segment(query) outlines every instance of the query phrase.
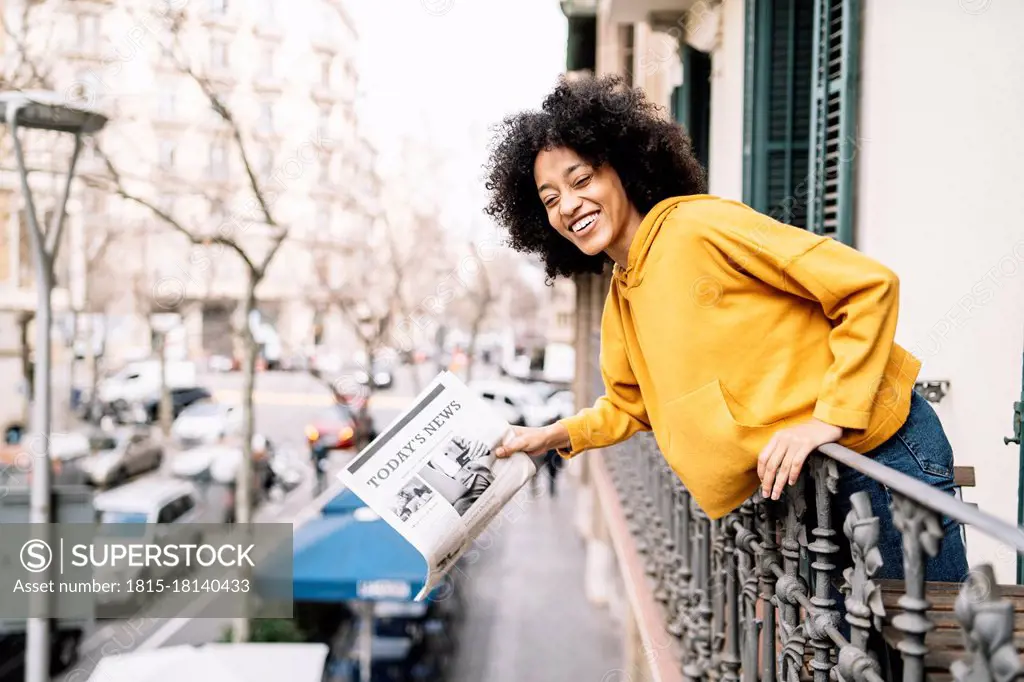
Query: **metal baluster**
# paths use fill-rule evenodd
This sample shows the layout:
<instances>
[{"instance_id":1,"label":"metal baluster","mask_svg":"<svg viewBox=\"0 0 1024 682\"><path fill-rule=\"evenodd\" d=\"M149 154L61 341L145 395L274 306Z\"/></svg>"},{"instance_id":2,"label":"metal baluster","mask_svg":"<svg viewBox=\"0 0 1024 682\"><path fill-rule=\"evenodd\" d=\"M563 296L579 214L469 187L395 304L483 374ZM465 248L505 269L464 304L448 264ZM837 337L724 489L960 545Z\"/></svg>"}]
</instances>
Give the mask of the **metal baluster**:
<instances>
[{"instance_id":1,"label":"metal baluster","mask_svg":"<svg viewBox=\"0 0 1024 682\"><path fill-rule=\"evenodd\" d=\"M722 653L725 642L726 628L726 570L724 528L724 521L720 520L709 522L711 533L711 573L709 583L712 613L711 666L709 672L709 679L719 679L719 673L722 668Z\"/></svg>"},{"instance_id":2,"label":"metal baluster","mask_svg":"<svg viewBox=\"0 0 1024 682\"><path fill-rule=\"evenodd\" d=\"M997 586L991 565L985 564L972 571L963 585L954 606L954 612L962 627L969 658L954 662L950 670L957 682L974 682L1014 680L1024 676L1024 667L1013 643L1014 627L1014 604L996 595Z\"/></svg>"},{"instance_id":3,"label":"metal baluster","mask_svg":"<svg viewBox=\"0 0 1024 682\"><path fill-rule=\"evenodd\" d=\"M667 603L669 598L668 584L670 580L671 562L671 542L667 522L671 515L669 500L668 475L672 473L665 461L662 457L655 470L655 490L657 495L656 506L656 516L653 526L657 550L656 554L655 577L656 583L653 598L662 603Z\"/></svg>"},{"instance_id":4,"label":"metal baluster","mask_svg":"<svg viewBox=\"0 0 1024 682\"><path fill-rule=\"evenodd\" d=\"M811 533L815 539L807 546L814 558L811 568L813 572L813 595L810 600L816 611L815 615L807 617L806 624L811 646L814 650L814 658L810 665L816 682L828 682L832 663L833 643L828 633L828 627L837 631L840 623L840 614L831 595L831 577L836 566L833 558L840 549L833 540L837 532L832 528L831 505L831 495L837 491L838 473L835 463L828 460L816 458L811 461L811 468L814 484L817 522Z\"/></svg>"},{"instance_id":5,"label":"metal baluster","mask_svg":"<svg viewBox=\"0 0 1024 682\"><path fill-rule=\"evenodd\" d=\"M725 616L725 650L722 656L722 672L721 679L725 682L739 682L739 672L741 667L739 622L740 618L740 586L738 552L735 542L736 533L731 524L740 520L738 514L731 514L722 522L722 535L723 539L726 581L725 599L726 603Z\"/></svg>"},{"instance_id":6,"label":"metal baluster","mask_svg":"<svg viewBox=\"0 0 1024 682\"><path fill-rule=\"evenodd\" d=\"M750 543L755 542L757 538L755 531L755 506L753 501L748 499L740 508L740 523L742 527L737 533L735 545L739 562L738 569L741 582L740 590L742 618L741 622L744 639L741 652L741 669L744 682L756 682L757 676L758 641L759 629L756 617L756 603L758 596L758 581L755 569L755 559Z\"/></svg>"},{"instance_id":7,"label":"metal baluster","mask_svg":"<svg viewBox=\"0 0 1024 682\"><path fill-rule=\"evenodd\" d=\"M711 652L711 622L712 612L708 591L710 572L711 542L710 533L710 521L694 501L690 510L695 521L694 544L696 550L694 607L692 612L693 626L693 654L684 664L683 672L685 680L701 680L710 666Z\"/></svg>"},{"instance_id":8,"label":"metal baluster","mask_svg":"<svg viewBox=\"0 0 1024 682\"><path fill-rule=\"evenodd\" d=\"M844 521L843 531L850 544L852 566L845 569L843 573L844 583L841 589L845 595L846 620L851 627L851 645L842 647L839 654L839 671L844 679L853 680L863 679L867 669L881 675L880 665L866 652L871 629L881 630L884 613L881 590L871 578L883 562L877 544L880 536L879 519L873 513L868 492L860 491L850 496L851 510Z\"/></svg>"},{"instance_id":9,"label":"metal baluster","mask_svg":"<svg viewBox=\"0 0 1024 682\"><path fill-rule=\"evenodd\" d=\"M690 495L688 508L690 551L689 550L691 576L688 586L688 591L686 615L686 631L685 638L686 646L684 650L683 671L684 679L698 680L702 673L698 661L700 654L699 639L700 635L698 610L701 592L700 587L702 578L701 557L700 521L698 517L699 507Z\"/></svg>"},{"instance_id":10,"label":"metal baluster","mask_svg":"<svg viewBox=\"0 0 1024 682\"><path fill-rule=\"evenodd\" d=\"M778 524L774 506L763 503L757 505L762 533L762 552L759 557L758 566L764 622L762 632L761 648L762 664L762 678L764 682L777 682L777 666L775 653L776 641L776 576L771 567L779 563L779 554L776 539Z\"/></svg>"},{"instance_id":11,"label":"metal baluster","mask_svg":"<svg viewBox=\"0 0 1024 682\"><path fill-rule=\"evenodd\" d=\"M921 682L925 676L924 659L928 651L925 641L926 634L934 627L925 614L930 605L925 593L925 565L928 557L937 555L942 537L942 531L939 514L893 492L891 508L895 527L902 533L905 577L905 592L898 602L903 611L893 619L893 624L904 636L898 645L904 661L904 682Z\"/></svg>"},{"instance_id":12,"label":"metal baluster","mask_svg":"<svg viewBox=\"0 0 1024 682\"><path fill-rule=\"evenodd\" d=\"M686 656L685 639L690 617L690 605L693 573L691 568L693 563L691 532L690 495L678 479L676 483L677 497L678 531L677 542L680 558L677 574L679 584L680 596L676 611L676 620L670 627L670 631L677 636L684 637L683 655Z\"/></svg>"},{"instance_id":13,"label":"metal baluster","mask_svg":"<svg viewBox=\"0 0 1024 682\"><path fill-rule=\"evenodd\" d=\"M683 616L684 617L687 582L689 578L687 565L688 535L685 526L689 516L684 516L684 504L688 503L685 492L679 479L674 476L671 482L672 495L671 532L674 559L671 586L672 597L668 606L668 632L677 638L682 636L684 632Z\"/></svg>"},{"instance_id":14,"label":"metal baluster","mask_svg":"<svg viewBox=\"0 0 1024 682\"><path fill-rule=\"evenodd\" d=\"M634 466L634 470L630 478L630 493L634 502L633 507L634 511L633 520L634 526L630 529L634 532L637 542L637 549L642 555L645 551L644 540L644 526L646 522L646 515L647 511L644 490L644 481L647 465L647 459L646 454L641 452Z\"/></svg>"},{"instance_id":15,"label":"metal baluster","mask_svg":"<svg viewBox=\"0 0 1024 682\"><path fill-rule=\"evenodd\" d=\"M807 586L800 575L801 539L806 537L803 518L806 511L806 502L804 496L804 479L802 475L796 484L787 490L786 501L787 514L782 545L782 550L784 575L779 578L776 586L777 600L781 602L782 609L780 628L782 647L781 678L787 682L798 682L800 670L803 664L806 643L805 626L800 621L799 605L796 598L796 593L807 595Z\"/></svg>"}]
</instances>

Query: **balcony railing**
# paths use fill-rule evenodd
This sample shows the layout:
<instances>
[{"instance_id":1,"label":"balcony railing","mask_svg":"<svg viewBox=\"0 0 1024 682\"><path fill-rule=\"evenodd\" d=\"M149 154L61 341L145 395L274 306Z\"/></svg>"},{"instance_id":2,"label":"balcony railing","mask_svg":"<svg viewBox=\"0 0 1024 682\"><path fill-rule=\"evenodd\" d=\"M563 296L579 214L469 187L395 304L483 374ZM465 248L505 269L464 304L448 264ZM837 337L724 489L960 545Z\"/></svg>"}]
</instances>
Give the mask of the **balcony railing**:
<instances>
[{"instance_id":1,"label":"balcony railing","mask_svg":"<svg viewBox=\"0 0 1024 682\"><path fill-rule=\"evenodd\" d=\"M991 565L976 567L963 585L925 582L924 563L939 550L943 517L952 518L1024 554L1024 531L954 497L838 445L826 445L808 461L800 482L776 503L756 495L722 520L710 520L698 507L656 448L645 445L606 450L601 465L614 487L654 599L661 604L665 630L672 636L682 680L762 681L832 680L861 681L954 679L961 682L1023 679L1024 667L1014 645L1014 609L995 582ZM882 560L877 548L879 525L866 492L852 496L852 508L841 528L834 528L832 510L840 464L851 468L885 485L891 493L893 520L902 537L905 581L875 581ZM935 625L931 609L941 596L950 604L963 641L951 644L948 630L928 638ZM848 545L853 564L840 575L837 570L841 542Z\"/></svg>"}]
</instances>

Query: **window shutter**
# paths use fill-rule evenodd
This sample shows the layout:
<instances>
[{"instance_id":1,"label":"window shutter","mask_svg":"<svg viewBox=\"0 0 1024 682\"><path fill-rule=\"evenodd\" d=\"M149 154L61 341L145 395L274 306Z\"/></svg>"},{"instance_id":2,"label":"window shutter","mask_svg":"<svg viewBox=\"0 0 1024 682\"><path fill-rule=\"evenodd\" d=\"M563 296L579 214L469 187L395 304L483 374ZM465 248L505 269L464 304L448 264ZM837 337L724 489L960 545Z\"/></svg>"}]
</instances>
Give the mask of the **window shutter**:
<instances>
[{"instance_id":1,"label":"window shutter","mask_svg":"<svg viewBox=\"0 0 1024 682\"><path fill-rule=\"evenodd\" d=\"M811 98L811 74L813 54L813 0L748 0L746 62L747 95L745 142L745 201L754 208L787 223L802 227L807 225L807 209Z\"/></svg>"},{"instance_id":2,"label":"window shutter","mask_svg":"<svg viewBox=\"0 0 1024 682\"><path fill-rule=\"evenodd\" d=\"M684 42L680 49L683 74L683 82L673 90L670 106L671 117L684 127L692 142L694 154L704 168L708 168L710 152L710 92L711 56L691 47Z\"/></svg>"},{"instance_id":3,"label":"window shutter","mask_svg":"<svg viewBox=\"0 0 1024 682\"><path fill-rule=\"evenodd\" d=\"M847 244L853 245L853 186L856 150L856 111L859 70L860 0L814 0L814 41L811 128L810 181L808 228L817 233L831 236Z\"/></svg>"}]
</instances>

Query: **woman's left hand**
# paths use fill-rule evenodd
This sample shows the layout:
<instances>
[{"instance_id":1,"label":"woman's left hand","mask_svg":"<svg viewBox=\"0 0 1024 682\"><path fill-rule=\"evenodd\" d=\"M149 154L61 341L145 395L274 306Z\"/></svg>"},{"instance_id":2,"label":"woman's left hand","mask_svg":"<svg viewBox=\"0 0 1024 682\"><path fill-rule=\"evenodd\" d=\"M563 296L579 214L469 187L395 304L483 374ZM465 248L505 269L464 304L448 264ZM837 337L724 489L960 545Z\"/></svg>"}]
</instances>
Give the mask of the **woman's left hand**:
<instances>
[{"instance_id":1,"label":"woman's left hand","mask_svg":"<svg viewBox=\"0 0 1024 682\"><path fill-rule=\"evenodd\" d=\"M762 492L764 496L778 501L787 483L792 485L797 482L804 463L809 455L821 445L838 441L843 433L843 428L816 419L812 419L805 423L776 432L758 456L758 475L762 482Z\"/></svg>"}]
</instances>

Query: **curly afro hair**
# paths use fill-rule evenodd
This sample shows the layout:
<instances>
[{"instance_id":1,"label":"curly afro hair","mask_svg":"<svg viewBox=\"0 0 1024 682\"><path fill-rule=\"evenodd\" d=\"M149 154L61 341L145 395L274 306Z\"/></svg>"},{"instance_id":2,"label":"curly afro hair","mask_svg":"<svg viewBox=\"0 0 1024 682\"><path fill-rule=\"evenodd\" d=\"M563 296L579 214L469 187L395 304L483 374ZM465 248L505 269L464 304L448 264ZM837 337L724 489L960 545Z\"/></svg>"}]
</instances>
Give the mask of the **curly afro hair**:
<instances>
[{"instance_id":1,"label":"curly afro hair","mask_svg":"<svg viewBox=\"0 0 1024 682\"><path fill-rule=\"evenodd\" d=\"M608 163L619 175L628 198L642 216L658 202L669 197L705 193L706 173L692 152L691 142L682 128L665 117L661 108L648 101L641 89L628 87L620 76L570 78L562 77L554 90L544 99L541 110L522 112L505 119L498 127L486 167L489 199L485 212L509 233L509 245L519 252L540 254L549 279L583 273L600 273L609 259L604 253L588 257L551 227L535 186L534 165L537 154L543 150L567 146L596 168Z\"/></svg>"}]
</instances>

